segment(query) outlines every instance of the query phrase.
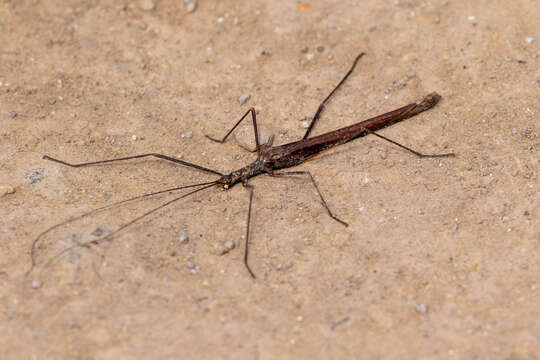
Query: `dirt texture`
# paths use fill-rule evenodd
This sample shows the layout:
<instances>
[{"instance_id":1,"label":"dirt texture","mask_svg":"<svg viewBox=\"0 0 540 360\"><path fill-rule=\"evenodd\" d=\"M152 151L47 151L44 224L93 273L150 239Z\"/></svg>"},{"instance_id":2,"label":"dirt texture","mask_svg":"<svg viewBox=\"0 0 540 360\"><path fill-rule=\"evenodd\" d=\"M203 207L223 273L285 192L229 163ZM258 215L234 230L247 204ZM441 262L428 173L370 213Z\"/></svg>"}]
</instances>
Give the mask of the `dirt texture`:
<instances>
[{"instance_id":1,"label":"dirt texture","mask_svg":"<svg viewBox=\"0 0 540 360\"><path fill-rule=\"evenodd\" d=\"M0 6L0 354L7 359L540 359L540 214L539 183L540 5L537 0L495 1L247 1L199 1L194 12L187 12L183 0L104 1L2 0ZM249 193L240 185L226 191L213 187L178 201L125 228L110 241L99 240L153 208L187 192L168 193L114 207L48 231L35 244L35 266L30 274L32 243L46 229L94 209L149 192L216 179L214 175L159 160L143 159L115 164L74 169L42 159L44 154L75 163L153 152L169 155L226 173L252 162L257 156L237 146L233 138L224 144L212 143L203 135L222 136L252 105L258 110L258 121L275 131L274 145L301 139L306 122L361 51L366 53L353 74L328 105L313 134L321 134L414 102L436 90L443 100L431 110L381 131L383 135L426 153L455 151L455 159L420 159L372 135L340 146L295 169L310 170L333 213L349 223L349 228L329 218L309 180L260 176L251 180L254 190L249 261L258 279L252 280L242 263Z\"/></svg>"}]
</instances>

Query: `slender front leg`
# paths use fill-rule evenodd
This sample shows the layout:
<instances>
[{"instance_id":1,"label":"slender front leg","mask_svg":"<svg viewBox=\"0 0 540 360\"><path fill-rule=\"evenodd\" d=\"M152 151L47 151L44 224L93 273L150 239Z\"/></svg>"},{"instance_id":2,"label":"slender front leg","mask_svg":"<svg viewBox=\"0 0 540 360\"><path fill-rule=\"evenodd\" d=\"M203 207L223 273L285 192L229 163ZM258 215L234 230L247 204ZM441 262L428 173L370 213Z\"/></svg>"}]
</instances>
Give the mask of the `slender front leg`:
<instances>
[{"instance_id":1,"label":"slender front leg","mask_svg":"<svg viewBox=\"0 0 540 360\"><path fill-rule=\"evenodd\" d=\"M312 175L309 171L290 171L288 172L282 172L276 173L276 172L269 174L272 176L276 176L299 175L308 175L316 190L321 200L322 204L327 211L330 217L336 221L347 227L348 223L345 222L340 219L334 215L333 214L329 208L318 187Z\"/></svg>"},{"instance_id":2,"label":"slender front leg","mask_svg":"<svg viewBox=\"0 0 540 360\"><path fill-rule=\"evenodd\" d=\"M258 129L256 121L256 112L255 110L252 106L241 118L227 133L221 140L213 138L207 135L205 135L207 138L215 142L222 143L224 143L229 136L246 117L249 113L251 113L254 129L255 138L257 154L260 150L259 138L258 133Z\"/></svg>"},{"instance_id":3,"label":"slender front leg","mask_svg":"<svg viewBox=\"0 0 540 360\"><path fill-rule=\"evenodd\" d=\"M138 155L111 159L99 161L74 164L53 158L47 155L44 155L43 158L44 159L59 163L71 167L82 167L110 163L114 162L141 158L148 157L155 157L164 160L179 164L190 167L195 168L199 170L211 173L216 175L223 176L220 172L200 166L201 165L194 164L165 155L156 153L149 153Z\"/></svg>"},{"instance_id":4,"label":"slender front leg","mask_svg":"<svg viewBox=\"0 0 540 360\"><path fill-rule=\"evenodd\" d=\"M253 279L257 278L256 277L250 267L248 263L248 259L249 237L250 230L251 212L252 206L253 190L253 186L249 184L248 184L247 181L243 182L243 186L249 190L249 204L248 211L247 224L245 240L244 263L246 268Z\"/></svg>"},{"instance_id":5,"label":"slender front leg","mask_svg":"<svg viewBox=\"0 0 540 360\"><path fill-rule=\"evenodd\" d=\"M353 72L356 65L359 60L366 53L360 53L355 59L352 66L346 74L338 84L331 92L322 102L319 106L312 120L303 137L305 140L309 135L316 122L319 118L327 103L334 94L337 91L350 75Z\"/></svg>"}]
</instances>

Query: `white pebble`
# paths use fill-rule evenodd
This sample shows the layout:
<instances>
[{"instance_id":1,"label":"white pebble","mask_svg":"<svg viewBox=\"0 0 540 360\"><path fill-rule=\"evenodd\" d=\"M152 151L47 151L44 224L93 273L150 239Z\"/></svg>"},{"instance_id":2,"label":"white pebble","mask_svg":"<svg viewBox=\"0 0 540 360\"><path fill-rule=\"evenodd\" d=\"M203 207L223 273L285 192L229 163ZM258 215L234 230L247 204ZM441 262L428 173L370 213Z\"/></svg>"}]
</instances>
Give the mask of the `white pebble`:
<instances>
[{"instance_id":1,"label":"white pebble","mask_svg":"<svg viewBox=\"0 0 540 360\"><path fill-rule=\"evenodd\" d=\"M251 95L249 94L244 94L240 95L240 96L238 100L240 104L240 105L244 105L251 97Z\"/></svg>"},{"instance_id":2,"label":"white pebble","mask_svg":"<svg viewBox=\"0 0 540 360\"><path fill-rule=\"evenodd\" d=\"M184 0L184 5L187 12L190 13L195 11L197 6L197 1L195 0Z\"/></svg>"},{"instance_id":3,"label":"white pebble","mask_svg":"<svg viewBox=\"0 0 540 360\"><path fill-rule=\"evenodd\" d=\"M2 197L8 194L14 193L15 192L15 188L11 186L5 185L0 185L0 197Z\"/></svg>"},{"instance_id":4,"label":"white pebble","mask_svg":"<svg viewBox=\"0 0 540 360\"><path fill-rule=\"evenodd\" d=\"M149 11L154 9L155 8L155 4L153 0L140 0L139 3L139 5L142 10Z\"/></svg>"},{"instance_id":5,"label":"white pebble","mask_svg":"<svg viewBox=\"0 0 540 360\"><path fill-rule=\"evenodd\" d=\"M526 39L525 39L528 44L531 44L534 40L534 38L529 36L530 37L526 37Z\"/></svg>"},{"instance_id":6,"label":"white pebble","mask_svg":"<svg viewBox=\"0 0 540 360\"><path fill-rule=\"evenodd\" d=\"M33 280L32 283L32 288L36 289L40 287L41 286L41 282L38 280Z\"/></svg>"}]
</instances>

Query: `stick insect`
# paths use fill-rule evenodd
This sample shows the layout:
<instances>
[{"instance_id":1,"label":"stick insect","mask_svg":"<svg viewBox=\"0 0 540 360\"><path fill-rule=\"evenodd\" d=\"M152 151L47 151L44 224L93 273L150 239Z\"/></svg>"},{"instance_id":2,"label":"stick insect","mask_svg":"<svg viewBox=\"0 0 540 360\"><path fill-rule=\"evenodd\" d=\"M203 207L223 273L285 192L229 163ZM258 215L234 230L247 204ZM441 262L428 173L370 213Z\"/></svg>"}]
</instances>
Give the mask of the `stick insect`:
<instances>
[{"instance_id":1,"label":"stick insect","mask_svg":"<svg viewBox=\"0 0 540 360\"><path fill-rule=\"evenodd\" d=\"M247 189L249 197L243 259L245 267L252 278L256 278L248 262L250 229L254 187L249 183L249 179L264 174L275 176L301 175L306 177L313 185L325 210L332 219L344 226L349 225L332 213L311 173L307 170L289 171L278 171L299 165L333 147L370 134L393 144L421 158L438 158L455 156L454 153L434 154L425 154L412 149L380 134L376 131L430 109L437 104L441 96L435 92L427 95L418 103L413 103L361 122L313 137L308 137L331 98L353 72L358 62L365 53L360 53L346 74L325 99L321 102L304 135L301 140L277 146L259 143L259 138L255 110L252 106L220 140L206 135L208 139L218 143L224 143L242 121L250 115L254 128L257 158L253 163L227 174L182 160L158 153L150 153L98 161L74 164L45 155L42 158L67 166L76 168L143 158L152 157L197 169L219 177L214 181L167 189L138 196L98 208L55 225L44 231L33 241L31 249L31 267L28 274L36 267L36 254L40 240L49 232L69 223L132 201L148 198L159 194L170 193L189 188L193 188L189 192L161 204L126 223L102 238L78 244L63 250L54 257L56 258L77 246L90 247L106 241L110 241L121 231L144 218L174 203L191 195L214 186L227 190L240 183Z\"/></svg>"}]
</instances>

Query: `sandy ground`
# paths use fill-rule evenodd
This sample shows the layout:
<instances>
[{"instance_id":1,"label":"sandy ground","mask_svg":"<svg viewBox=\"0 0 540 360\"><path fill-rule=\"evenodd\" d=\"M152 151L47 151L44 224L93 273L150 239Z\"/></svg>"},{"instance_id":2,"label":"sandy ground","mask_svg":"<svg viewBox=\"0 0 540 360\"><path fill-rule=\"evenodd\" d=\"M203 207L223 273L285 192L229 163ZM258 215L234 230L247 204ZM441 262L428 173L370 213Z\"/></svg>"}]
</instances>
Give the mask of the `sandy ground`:
<instances>
[{"instance_id":1,"label":"sandy ground","mask_svg":"<svg viewBox=\"0 0 540 360\"><path fill-rule=\"evenodd\" d=\"M0 351L5 359L208 359L345 358L374 359L540 359L540 237L539 164L540 6L536 0L500 1L308 1L200 1L195 12L188 13L180 0L129 1L35 0L0 1L0 187L15 190L0 197ZM29 276L31 243L45 229L84 212L144 193L214 179L213 175L155 160L139 160L121 164L75 169L41 159L44 153L75 163L150 152L160 152L227 173L256 159L231 141L223 145L210 142L203 135L222 136L251 104L257 108L259 121L275 131L275 145L301 138L304 122L362 51L366 52L357 69L327 108L314 133L320 134L413 102L436 90L444 98L434 109L380 132L424 152L457 152L456 159L419 159L372 136L343 145L300 167L312 171L332 211L351 224L347 229L327 216L308 180L255 177L250 262L258 280L252 281L241 262L249 193L240 185L226 192L212 188L168 207L125 229L113 241L89 247L76 246L100 238L179 193L151 198L90 216L47 233L36 245L36 266ZM220 250L236 240L241 246L220 257ZM251 95L246 104L239 104L241 95Z\"/></svg>"}]
</instances>

